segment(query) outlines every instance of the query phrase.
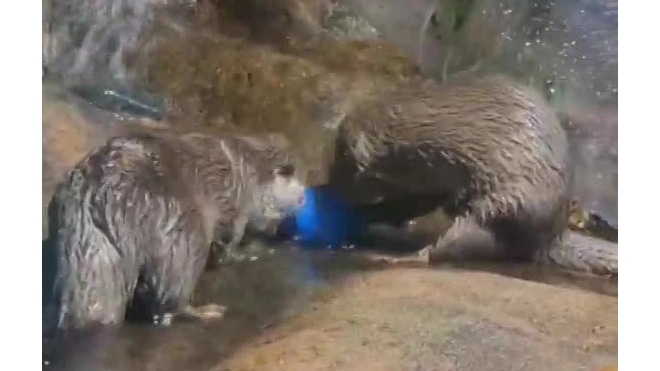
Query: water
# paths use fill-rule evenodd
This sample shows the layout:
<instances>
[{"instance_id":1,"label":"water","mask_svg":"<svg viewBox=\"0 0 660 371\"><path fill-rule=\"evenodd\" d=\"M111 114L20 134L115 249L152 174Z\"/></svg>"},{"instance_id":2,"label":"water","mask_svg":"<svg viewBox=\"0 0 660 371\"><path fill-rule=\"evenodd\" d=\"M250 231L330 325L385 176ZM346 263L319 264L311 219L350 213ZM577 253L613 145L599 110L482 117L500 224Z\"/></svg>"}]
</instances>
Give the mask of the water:
<instances>
[{"instance_id":1,"label":"water","mask_svg":"<svg viewBox=\"0 0 660 371\"><path fill-rule=\"evenodd\" d=\"M261 247L263 252L256 261L233 263L204 273L194 294L193 303L199 305L217 303L228 307L225 318L218 322L175 321L171 327L165 328L145 324L127 323L123 326L76 334L65 338L44 338L43 359L49 365L44 369L55 370L120 370L124 371L149 369L162 370L205 370L220 362L233 350L263 330L271 327L286 319L314 310L315 306L327 300L327 293L335 281L355 272L363 272L372 266L352 260L348 256L324 250L307 251L289 243L270 243ZM256 239L252 241L255 251L263 241ZM274 253L264 252L271 248L276 248Z\"/></svg>"},{"instance_id":2,"label":"water","mask_svg":"<svg viewBox=\"0 0 660 371\"><path fill-rule=\"evenodd\" d=\"M44 339L43 358L45 370L69 370L74 371L103 370L131 371L148 370L176 371L185 370L195 371L213 369L240 347L247 344L258 335L287 321L308 314L333 299L342 280L352 275L368 274L372 270L394 269L365 260L359 254L338 250L317 249L309 250L287 243L272 243L267 246L275 249L275 254L265 254L255 261L237 263L204 273L193 298L195 304L217 303L228 307L225 318L216 322L175 322L167 328L141 324L128 323L121 327L109 328L64 339ZM523 264L465 264L460 269L487 271L520 279L544 282L556 285L613 295L617 294L615 281L582 277L573 277L553 269Z\"/></svg>"},{"instance_id":3,"label":"water","mask_svg":"<svg viewBox=\"0 0 660 371\"><path fill-rule=\"evenodd\" d=\"M143 30L153 18L155 8L176 1L164 0L44 0L43 20L42 31L43 35L42 56L44 67L51 73L58 75L65 81L112 81L127 82L131 77L131 72L127 66L127 58L137 50Z\"/></svg>"},{"instance_id":4,"label":"water","mask_svg":"<svg viewBox=\"0 0 660 371\"><path fill-rule=\"evenodd\" d=\"M161 120L166 110L166 105L164 100L138 89L130 89L122 86L110 87L112 86L79 85L71 88L72 92L81 97L98 108L108 111L123 113L136 116L148 117L155 120Z\"/></svg>"}]
</instances>

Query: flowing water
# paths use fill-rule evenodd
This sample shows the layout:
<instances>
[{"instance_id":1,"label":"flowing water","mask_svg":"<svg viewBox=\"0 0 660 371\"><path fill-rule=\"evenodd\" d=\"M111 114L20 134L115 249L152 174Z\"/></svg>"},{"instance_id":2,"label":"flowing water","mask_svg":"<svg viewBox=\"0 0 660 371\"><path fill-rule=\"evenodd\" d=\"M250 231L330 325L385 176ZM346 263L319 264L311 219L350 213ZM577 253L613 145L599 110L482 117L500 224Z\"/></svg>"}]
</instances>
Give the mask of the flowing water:
<instances>
[{"instance_id":1,"label":"flowing water","mask_svg":"<svg viewBox=\"0 0 660 371\"><path fill-rule=\"evenodd\" d=\"M43 0L43 16L42 33L43 37L42 52L43 65L48 72L58 75L65 81L85 81L89 82L110 81L126 83L131 79L131 72L127 67L127 60L137 49L143 30L153 20L155 7L178 2L186 4L186 1L172 0L67 0L63 1Z\"/></svg>"}]
</instances>

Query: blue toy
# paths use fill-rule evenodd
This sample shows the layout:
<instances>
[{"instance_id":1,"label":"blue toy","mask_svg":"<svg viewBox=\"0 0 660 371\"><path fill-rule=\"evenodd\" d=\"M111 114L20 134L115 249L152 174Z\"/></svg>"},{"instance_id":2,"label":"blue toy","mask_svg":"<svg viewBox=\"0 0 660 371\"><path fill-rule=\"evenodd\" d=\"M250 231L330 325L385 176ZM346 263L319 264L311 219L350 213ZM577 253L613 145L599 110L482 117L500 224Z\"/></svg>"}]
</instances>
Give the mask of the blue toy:
<instances>
[{"instance_id":1,"label":"blue toy","mask_svg":"<svg viewBox=\"0 0 660 371\"><path fill-rule=\"evenodd\" d=\"M309 247L332 248L348 244L358 231L361 225L361 220L355 211L350 209L346 202L326 186L310 187L305 190L305 203L295 216L294 234L302 245Z\"/></svg>"}]
</instances>

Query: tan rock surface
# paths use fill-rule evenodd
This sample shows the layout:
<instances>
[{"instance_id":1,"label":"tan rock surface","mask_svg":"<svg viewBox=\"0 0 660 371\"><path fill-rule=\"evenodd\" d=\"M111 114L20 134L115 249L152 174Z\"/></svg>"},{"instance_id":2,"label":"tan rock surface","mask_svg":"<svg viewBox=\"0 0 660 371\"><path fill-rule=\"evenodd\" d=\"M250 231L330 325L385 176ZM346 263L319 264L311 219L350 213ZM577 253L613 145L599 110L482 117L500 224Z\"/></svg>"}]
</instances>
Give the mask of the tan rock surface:
<instances>
[{"instance_id":1,"label":"tan rock surface","mask_svg":"<svg viewBox=\"0 0 660 371\"><path fill-rule=\"evenodd\" d=\"M452 269L439 270L404 268L353 275L340 285L329 300L315 311L290 320L240 348L227 362L214 369L239 371L256 370L459 370L465 371L530 370L596 370L616 363L618 343L617 298L566 287L559 287L507 277L493 273Z\"/></svg>"}]
</instances>

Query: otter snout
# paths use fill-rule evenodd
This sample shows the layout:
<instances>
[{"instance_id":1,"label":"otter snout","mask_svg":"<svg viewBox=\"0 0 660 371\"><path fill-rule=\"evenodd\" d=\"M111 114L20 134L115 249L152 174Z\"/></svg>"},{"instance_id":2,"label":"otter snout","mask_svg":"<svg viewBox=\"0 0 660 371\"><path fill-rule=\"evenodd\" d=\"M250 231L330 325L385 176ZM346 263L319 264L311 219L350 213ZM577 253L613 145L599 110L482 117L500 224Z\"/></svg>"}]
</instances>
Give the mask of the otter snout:
<instances>
[{"instance_id":1,"label":"otter snout","mask_svg":"<svg viewBox=\"0 0 660 371\"><path fill-rule=\"evenodd\" d=\"M282 169L277 169L274 174L273 191L273 195L276 207L286 213L293 213L305 204L305 197L304 192L305 188L300 180L295 175L295 170L286 168L286 171Z\"/></svg>"}]
</instances>

